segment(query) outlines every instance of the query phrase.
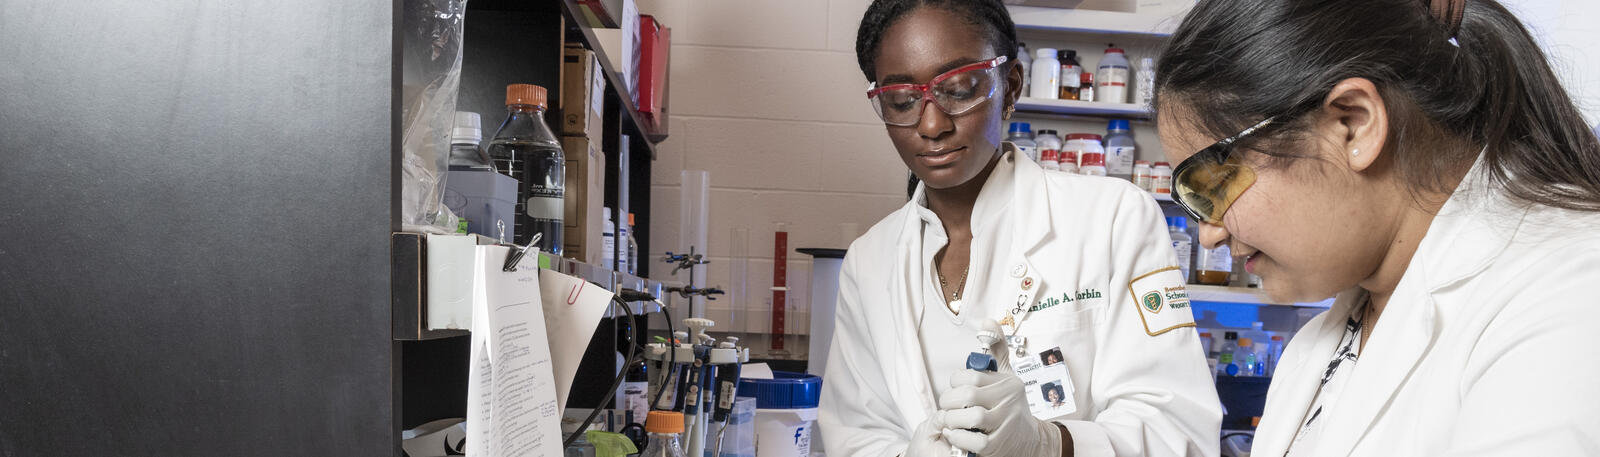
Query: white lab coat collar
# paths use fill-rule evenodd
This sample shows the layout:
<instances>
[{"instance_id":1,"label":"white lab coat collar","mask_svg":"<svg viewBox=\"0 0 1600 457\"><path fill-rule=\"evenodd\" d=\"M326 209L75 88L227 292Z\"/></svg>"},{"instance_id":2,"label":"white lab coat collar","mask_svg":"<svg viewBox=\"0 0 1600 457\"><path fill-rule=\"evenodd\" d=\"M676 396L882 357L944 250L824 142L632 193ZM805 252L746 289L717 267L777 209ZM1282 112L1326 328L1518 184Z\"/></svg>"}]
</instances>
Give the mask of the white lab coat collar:
<instances>
[{"instance_id":1,"label":"white lab coat collar","mask_svg":"<svg viewBox=\"0 0 1600 457\"><path fill-rule=\"evenodd\" d=\"M1511 202L1500 188L1492 183L1480 158L1434 219L1367 344L1362 350L1345 393L1326 407L1319 443L1327 446L1311 454L1322 456L1348 456L1433 345L1440 322L1436 294L1483 271L1505 250L1528 208ZM1279 401L1264 415L1275 418L1274 428L1291 427L1268 433L1257 444L1263 455L1282 455L1304 420L1304 413L1316 395L1322 371L1306 364L1321 366L1332 355L1346 320L1366 299L1366 291L1354 289L1341 293L1318 329L1302 329L1320 335L1295 366L1278 372L1289 375L1274 386L1287 401Z\"/></svg>"},{"instance_id":2,"label":"white lab coat collar","mask_svg":"<svg viewBox=\"0 0 1600 457\"><path fill-rule=\"evenodd\" d=\"M993 229L1012 229L1014 235L1011 255L1029 271L1035 271L1025 257L1042 244L1049 232L1049 203L1042 189L1045 170L1019 154L1010 142L1002 143L1002 155L980 193L972 219L974 234ZM907 217L899 233L896 252L902 257L895 265L896 286L904 289L890 295L897 303L888 303L904 316L893 330L899 337L879 340L899 347L887 348L886 354L920 354L921 346L917 324L922 314L922 304L914 301L929 276L922 258L922 224L926 222L938 226L939 222L925 206L926 194L925 184L919 183L907 205L919 217ZM925 421L937 408L925 361L921 356L895 357L887 362L895 366L887 372L889 385L905 387L894 392L895 402L906 422L913 427ZM1000 221L1008 205L1013 205L1010 221ZM1010 222L1009 227L999 222Z\"/></svg>"}]
</instances>

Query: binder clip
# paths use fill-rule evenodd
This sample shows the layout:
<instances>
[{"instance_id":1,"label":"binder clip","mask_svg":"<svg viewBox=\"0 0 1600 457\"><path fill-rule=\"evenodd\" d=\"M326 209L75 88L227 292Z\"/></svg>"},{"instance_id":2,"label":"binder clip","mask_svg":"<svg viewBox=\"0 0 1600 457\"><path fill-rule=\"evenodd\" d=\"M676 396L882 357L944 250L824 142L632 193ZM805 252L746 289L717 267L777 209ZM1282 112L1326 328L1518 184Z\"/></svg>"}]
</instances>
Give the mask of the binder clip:
<instances>
[{"instance_id":1,"label":"binder clip","mask_svg":"<svg viewBox=\"0 0 1600 457\"><path fill-rule=\"evenodd\" d=\"M499 244L509 247L510 249L503 265L503 272L515 272L521 260L531 251L537 251L536 245L542 238L542 233L535 233L530 239L526 246L519 246L513 243L509 243L505 241L504 221L497 221L496 225L499 232Z\"/></svg>"}]
</instances>

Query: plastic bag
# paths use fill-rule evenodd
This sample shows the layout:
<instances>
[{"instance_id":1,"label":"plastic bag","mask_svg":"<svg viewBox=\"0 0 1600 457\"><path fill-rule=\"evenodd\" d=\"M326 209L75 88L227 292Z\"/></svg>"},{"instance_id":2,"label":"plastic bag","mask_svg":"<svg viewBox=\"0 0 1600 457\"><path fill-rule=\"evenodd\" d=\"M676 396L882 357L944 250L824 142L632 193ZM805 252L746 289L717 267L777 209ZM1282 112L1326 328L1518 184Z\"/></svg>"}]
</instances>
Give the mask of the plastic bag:
<instances>
[{"instance_id":1,"label":"plastic bag","mask_svg":"<svg viewBox=\"0 0 1600 457\"><path fill-rule=\"evenodd\" d=\"M429 233L456 233L459 219L443 203L457 94L459 89L466 0L404 0L403 4L402 99L402 182L401 223L403 231Z\"/></svg>"}]
</instances>

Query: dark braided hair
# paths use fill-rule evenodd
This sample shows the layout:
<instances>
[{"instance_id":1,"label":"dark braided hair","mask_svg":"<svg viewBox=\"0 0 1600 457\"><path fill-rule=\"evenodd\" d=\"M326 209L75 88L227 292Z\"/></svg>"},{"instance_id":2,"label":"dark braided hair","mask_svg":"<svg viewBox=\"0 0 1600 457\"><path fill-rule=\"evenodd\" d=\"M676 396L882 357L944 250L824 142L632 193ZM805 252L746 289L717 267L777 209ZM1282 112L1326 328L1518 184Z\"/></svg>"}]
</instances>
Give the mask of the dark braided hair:
<instances>
[{"instance_id":1,"label":"dark braided hair","mask_svg":"<svg viewBox=\"0 0 1600 457\"><path fill-rule=\"evenodd\" d=\"M875 0L867 9L857 33L856 50L859 64L868 81L876 81L875 64L883 34L894 22L920 7L937 8L954 13L979 29L986 39L994 48L996 55L1004 55L1012 62L1016 62L1018 45L1014 23L1001 0Z\"/></svg>"}]
</instances>

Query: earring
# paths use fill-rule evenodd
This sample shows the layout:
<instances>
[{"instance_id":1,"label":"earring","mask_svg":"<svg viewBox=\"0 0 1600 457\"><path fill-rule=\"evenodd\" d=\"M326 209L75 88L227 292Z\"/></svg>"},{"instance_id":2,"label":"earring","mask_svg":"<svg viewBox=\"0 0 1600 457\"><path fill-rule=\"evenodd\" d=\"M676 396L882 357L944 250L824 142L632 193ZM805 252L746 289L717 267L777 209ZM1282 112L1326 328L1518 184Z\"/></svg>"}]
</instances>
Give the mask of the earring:
<instances>
[{"instance_id":1,"label":"earring","mask_svg":"<svg viewBox=\"0 0 1600 457\"><path fill-rule=\"evenodd\" d=\"M1352 156L1359 156L1360 152L1359 149L1353 149L1352 152Z\"/></svg>"},{"instance_id":2,"label":"earring","mask_svg":"<svg viewBox=\"0 0 1600 457\"><path fill-rule=\"evenodd\" d=\"M1009 120L1015 111L1015 106L1007 107L1003 117L1003 119Z\"/></svg>"}]
</instances>

